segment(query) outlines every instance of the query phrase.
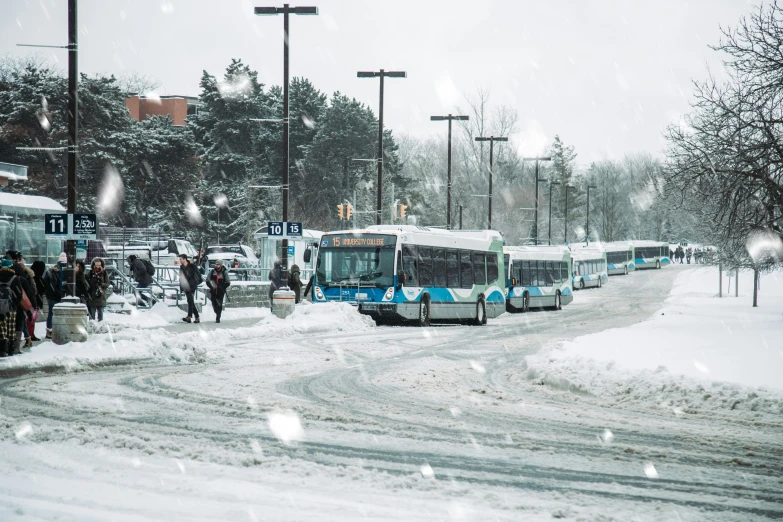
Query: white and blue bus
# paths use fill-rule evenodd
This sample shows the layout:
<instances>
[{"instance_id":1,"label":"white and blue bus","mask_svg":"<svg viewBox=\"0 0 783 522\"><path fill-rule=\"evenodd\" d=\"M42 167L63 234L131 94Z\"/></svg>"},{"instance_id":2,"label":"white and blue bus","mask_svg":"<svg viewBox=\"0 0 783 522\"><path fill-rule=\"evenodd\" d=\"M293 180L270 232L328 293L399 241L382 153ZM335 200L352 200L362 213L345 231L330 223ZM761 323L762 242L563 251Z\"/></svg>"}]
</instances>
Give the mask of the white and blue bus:
<instances>
[{"instance_id":1,"label":"white and blue bus","mask_svg":"<svg viewBox=\"0 0 783 522\"><path fill-rule=\"evenodd\" d=\"M635 270L635 258L633 245L629 242L609 242L600 244L606 255L607 269L608 275L625 275Z\"/></svg>"},{"instance_id":2,"label":"white and blue bus","mask_svg":"<svg viewBox=\"0 0 783 522\"><path fill-rule=\"evenodd\" d=\"M559 311L563 305L571 303L573 299L571 276L571 253L566 246L508 246L503 248L504 254L504 262L507 272L507 312L525 312L532 308L551 308Z\"/></svg>"},{"instance_id":3,"label":"white and blue bus","mask_svg":"<svg viewBox=\"0 0 783 522\"><path fill-rule=\"evenodd\" d=\"M315 302L344 301L354 304L361 313L369 315L378 321L413 320L426 327L433 320L453 320L482 325L505 311L503 251L503 237L496 231L451 231L411 226L378 225L359 230L328 232L321 237L313 285Z\"/></svg>"},{"instance_id":4,"label":"white and blue bus","mask_svg":"<svg viewBox=\"0 0 783 522\"><path fill-rule=\"evenodd\" d=\"M671 264L669 242L647 241L638 240L629 242L634 247L635 257L635 267L637 270L648 269L659 269L663 266Z\"/></svg>"},{"instance_id":5,"label":"white and blue bus","mask_svg":"<svg viewBox=\"0 0 783 522\"><path fill-rule=\"evenodd\" d=\"M589 287L595 287L600 288L608 278L607 270L606 255L604 251L600 248L588 247L577 247L572 248L571 254L573 269L572 285L574 289L583 289Z\"/></svg>"}]
</instances>

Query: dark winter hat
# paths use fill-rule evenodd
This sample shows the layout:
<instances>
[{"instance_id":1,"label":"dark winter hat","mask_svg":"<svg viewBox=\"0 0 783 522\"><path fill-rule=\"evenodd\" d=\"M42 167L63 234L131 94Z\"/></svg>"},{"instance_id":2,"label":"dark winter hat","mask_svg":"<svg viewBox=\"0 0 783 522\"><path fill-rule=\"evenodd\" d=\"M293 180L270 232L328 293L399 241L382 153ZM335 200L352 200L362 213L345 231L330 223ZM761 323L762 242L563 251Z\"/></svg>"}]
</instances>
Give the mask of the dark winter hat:
<instances>
[{"instance_id":1,"label":"dark winter hat","mask_svg":"<svg viewBox=\"0 0 783 522\"><path fill-rule=\"evenodd\" d=\"M217 259L215 262L215 266L223 266L223 261L221 259Z\"/></svg>"}]
</instances>

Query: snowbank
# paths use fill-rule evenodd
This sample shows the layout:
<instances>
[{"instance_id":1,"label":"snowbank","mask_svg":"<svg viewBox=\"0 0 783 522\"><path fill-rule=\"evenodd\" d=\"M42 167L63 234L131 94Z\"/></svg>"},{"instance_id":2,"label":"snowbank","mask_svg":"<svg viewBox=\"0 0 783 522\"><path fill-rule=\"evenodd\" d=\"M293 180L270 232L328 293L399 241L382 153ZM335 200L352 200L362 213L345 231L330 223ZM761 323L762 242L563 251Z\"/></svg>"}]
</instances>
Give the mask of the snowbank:
<instances>
[{"instance_id":1,"label":"snowbank","mask_svg":"<svg viewBox=\"0 0 783 522\"><path fill-rule=\"evenodd\" d=\"M146 361L177 364L199 363L206 361L211 350L234 344L238 341L277 339L294 335L364 330L376 326L370 318L360 314L347 303L331 303L315 305L305 302L297 306L295 312L286 319L279 319L267 309L253 309L252 313L262 318L253 326L234 328L203 329L193 324L193 330L183 333L175 333L162 328L150 328L150 326L165 326L172 322L181 323L182 312L165 306L146 312L136 312L128 317L117 314L106 322L99 324L89 322L90 334L88 342L57 345L51 342L44 342L22 355L0 360L0 372L28 371L42 369L60 369L71 371L86 367ZM232 309L240 315L251 309ZM129 318L122 324L122 317ZM227 320L232 314L225 313Z\"/></svg>"},{"instance_id":2,"label":"snowbank","mask_svg":"<svg viewBox=\"0 0 783 522\"><path fill-rule=\"evenodd\" d=\"M724 298L717 299L718 273L716 268L699 268L680 273L664 308L649 320L627 328L613 329L575 339L526 358L527 377L551 386L625 403L672 408L675 413L709 410L745 410L776 414L783 413L783 319L783 273L779 272L762 277L758 308L751 308L752 272L740 273L740 298L734 298L734 287L727 293L727 279L724 275Z\"/></svg>"}]
</instances>

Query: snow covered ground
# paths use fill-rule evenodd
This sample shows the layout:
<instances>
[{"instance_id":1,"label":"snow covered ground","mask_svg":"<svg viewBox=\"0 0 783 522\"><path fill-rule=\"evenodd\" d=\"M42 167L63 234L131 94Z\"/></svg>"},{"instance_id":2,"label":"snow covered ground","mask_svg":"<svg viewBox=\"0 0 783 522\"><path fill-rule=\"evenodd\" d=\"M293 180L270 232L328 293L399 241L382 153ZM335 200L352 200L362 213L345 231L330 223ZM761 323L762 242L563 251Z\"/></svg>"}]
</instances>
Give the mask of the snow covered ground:
<instances>
[{"instance_id":1,"label":"snow covered ground","mask_svg":"<svg viewBox=\"0 0 783 522\"><path fill-rule=\"evenodd\" d=\"M611 329L565 342L527 357L528 377L539 378L550 384L616 401L646 403L678 411L744 410L783 415L783 278L783 271L761 276L758 308L752 308L753 275L751 271L740 272L739 298L734 297L734 277L729 288L727 277L723 278L723 298L718 298L718 270L714 268L695 268L680 273L665 306L649 320L626 328Z\"/></svg>"},{"instance_id":2,"label":"snow covered ground","mask_svg":"<svg viewBox=\"0 0 783 522\"><path fill-rule=\"evenodd\" d=\"M111 335L135 335L129 342L151 347L131 364L23 375L0 380L0 520L340 520L596 520L755 521L783 517L783 417L768 407L691 406L713 393L702 373L680 376L672 363L665 372L587 358L569 351L604 331L647 331L672 307L669 291L681 292L686 266L613 277L603 289L581 291L565 310L501 316L487 326L375 327L346 307L304 306L285 322L268 316L217 325L128 326ZM559 365L571 364L574 380L599 367L604 377L594 382L545 379L543 371L555 372ZM632 386L644 372L666 376L660 388ZM672 399L668 391L679 379L683 405L665 404L645 393ZM771 398L777 389L750 388L739 381L721 385ZM719 366L706 350L699 360L714 375ZM661 335L670 340L676 325L667 324ZM689 297L681 300L683 321L687 313ZM754 335L730 323L736 335ZM761 314L772 310L772 304L762 300ZM177 347L190 357L171 357ZM772 284L762 281L763 300ZM622 400L625 388L636 399Z\"/></svg>"}]
</instances>

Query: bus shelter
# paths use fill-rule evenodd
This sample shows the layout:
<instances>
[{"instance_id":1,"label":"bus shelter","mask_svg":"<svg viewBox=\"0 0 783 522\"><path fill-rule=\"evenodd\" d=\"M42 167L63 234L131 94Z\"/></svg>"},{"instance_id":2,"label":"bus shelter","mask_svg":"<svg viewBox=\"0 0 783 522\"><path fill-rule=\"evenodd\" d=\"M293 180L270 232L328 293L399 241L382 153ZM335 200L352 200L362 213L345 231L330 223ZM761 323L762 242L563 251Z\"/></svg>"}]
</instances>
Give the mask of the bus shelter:
<instances>
[{"instance_id":1,"label":"bus shelter","mask_svg":"<svg viewBox=\"0 0 783 522\"><path fill-rule=\"evenodd\" d=\"M55 200L46 197L30 195L14 194L2 192L0 196L0 247L3 253L9 250L21 251L28 263L39 259L47 264L54 264L63 250L62 240L58 239L47 239L44 234L44 219L46 213L65 213L65 208Z\"/></svg>"},{"instance_id":2,"label":"bus shelter","mask_svg":"<svg viewBox=\"0 0 783 522\"><path fill-rule=\"evenodd\" d=\"M304 229L301 239L288 239L288 270L294 263L300 267L300 278L304 281L309 280L314 270L318 247L323 231ZM269 238L267 227L263 227L255 232L254 236L257 242L257 249L262 279L267 279L269 272L273 267L276 260L282 259L282 240L274 237ZM310 250L310 262L305 262L305 253Z\"/></svg>"}]
</instances>

